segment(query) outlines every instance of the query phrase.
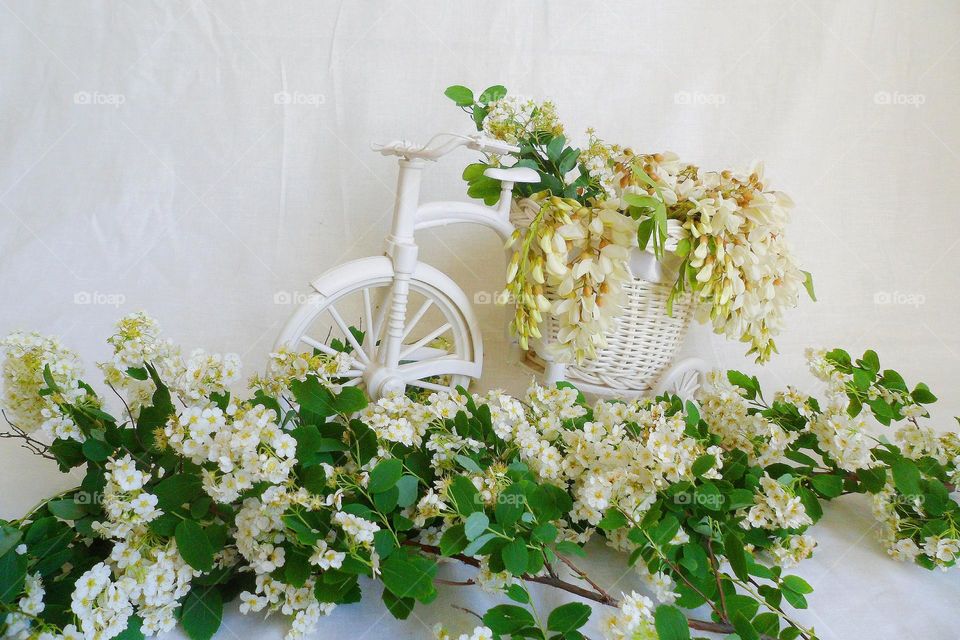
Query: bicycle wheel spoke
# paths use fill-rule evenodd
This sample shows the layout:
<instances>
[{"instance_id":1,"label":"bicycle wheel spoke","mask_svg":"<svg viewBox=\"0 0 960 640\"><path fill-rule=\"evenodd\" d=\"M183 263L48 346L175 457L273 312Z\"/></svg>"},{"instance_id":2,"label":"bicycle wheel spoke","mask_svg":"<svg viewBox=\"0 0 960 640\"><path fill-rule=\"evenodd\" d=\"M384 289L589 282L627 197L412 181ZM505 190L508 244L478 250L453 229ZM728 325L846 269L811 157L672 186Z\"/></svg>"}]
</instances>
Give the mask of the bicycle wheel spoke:
<instances>
[{"instance_id":1,"label":"bicycle wheel spoke","mask_svg":"<svg viewBox=\"0 0 960 640\"><path fill-rule=\"evenodd\" d=\"M338 351L329 346L310 337L305 335L299 339L309 346L320 351L329 356L335 357L339 355L346 355L352 359L351 366L356 368L349 371L344 374L347 378L353 375L361 375L366 368L366 364L356 359L350 354L343 354L343 352Z\"/></svg>"},{"instance_id":2,"label":"bicycle wheel spoke","mask_svg":"<svg viewBox=\"0 0 960 640\"><path fill-rule=\"evenodd\" d=\"M339 352L335 350L331 347L308 336L304 335L299 339L309 346L320 351L329 356L336 356Z\"/></svg>"},{"instance_id":3,"label":"bicycle wheel spoke","mask_svg":"<svg viewBox=\"0 0 960 640\"><path fill-rule=\"evenodd\" d=\"M421 380L415 380L408 382L409 385L421 388L426 390L439 391L449 391L451 387Z\"/></svg>"},{"instance_id":4,"label":"bicycle wheel spoke","mask_svg":"<svg viewBox=\"0 0 960 640\"><path fill-rule=\"evenodd\" d=\"M401 360L411 353L426 345L447 331L451 328L450 323L444 323L442 326L436 329L412 344L407 346L401 351L400 356Z\"/></svg>"},{"instance_id":5,"label":"bicycle wheel spoke","mask_svg":"<svg viewBox=\"0 0 960 640\"><path fill-rule=\"evenodd\" d=\"M348 341L354 349L356 354L366 363L369 363L369 358L363 350L361 346L332 303L327 308L327 310L343 333Z\"/></svg>"},{"instance_id":6,"label":"bicycle wheel spoke","mask_svg":"<svg viewBox=\"0 0 960 640\"><path fill-rule=\"evenodd\" d=\"M410 320L402 335L401 342L406 339L412 330L423 317L433 304L432 300L428 298Z\"/></svg>"},{"instance_id":7,"label":"bicycle wheel spoke","mask_svg":"<svg viewBox=\"0 0 960 640\"><path fill-rule=\"evenodd\" d=\"M370 292L369 288L362 289L364 313L362 321L368 325L365 328L368 334L372 334L370 324L372 320L372 312ZM375 336L370 335L365 350L368 356L372 356L373 352L372 347L376 340Z\"/></svg>"}]
</instances>

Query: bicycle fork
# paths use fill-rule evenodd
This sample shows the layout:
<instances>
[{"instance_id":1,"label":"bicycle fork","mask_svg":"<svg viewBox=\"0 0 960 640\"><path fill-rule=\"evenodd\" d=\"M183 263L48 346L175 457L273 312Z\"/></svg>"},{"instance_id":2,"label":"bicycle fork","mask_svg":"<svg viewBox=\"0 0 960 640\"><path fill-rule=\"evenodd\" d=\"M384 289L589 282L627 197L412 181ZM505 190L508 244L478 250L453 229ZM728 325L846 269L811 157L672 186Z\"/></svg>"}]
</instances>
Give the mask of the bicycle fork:
<instances>
[{"instance_id":1,"label":"bicycle fork","mask_svg":"<svg viewBox=\"0 0 960 640\"><path fill-rule=\"evenodd\" d=\"M424 161L419 159L400 159L399 166L397 195L391 232L386 241L386 254L393 262L394 274L389 293L390 297L382 348L378 350L378 367L370 367L367 383L370 391L382 396L394 391L402 392L405 388L405 382L397 373L406 326L407 308L411 277L418 263L418 247L415 241L414 233ZM370 338L376 341L377 335Z\"/></svg>"}]
</instances>

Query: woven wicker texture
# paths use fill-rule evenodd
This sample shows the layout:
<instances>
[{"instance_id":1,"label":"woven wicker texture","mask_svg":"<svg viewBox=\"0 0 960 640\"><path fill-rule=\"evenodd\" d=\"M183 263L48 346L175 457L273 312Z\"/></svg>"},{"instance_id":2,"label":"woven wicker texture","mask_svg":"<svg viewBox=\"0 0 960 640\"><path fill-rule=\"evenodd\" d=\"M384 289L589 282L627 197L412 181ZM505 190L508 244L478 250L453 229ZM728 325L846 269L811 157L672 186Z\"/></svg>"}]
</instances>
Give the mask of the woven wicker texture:
<instances>
[{"instance_id":1,"label":"woven wicker texture","mask_svg":"<svg viewBox=\"0 0 960 640\"><path fill-rule=\"evenodd\" d=\"M571 364L567 366L566 377L619 390L648 391L653 388L660 377L671 365L684 340L691 316L691 299L689 295L674 301L673 316L667 314L666 302L671 289L670 284L660 284L636 279L624 286L627 296L627 301L622 313L617 320L616 328L606 336L607 346L600 350L595 359L586 361L582 365ZM558 327L556 320L548 316L543 327L544 335L555 341Z\"/></svg>"},{"instance_id":2,"label":"woven wicker texture","mask_svg":"<svg viewBox=\"0 0 960 640\"><path fill-rule=\"evenodd\" d=\"M631 282L625 284L626 302L613 330L606 335L607 346L600 350L596 358L579 365L573 364L567 365L565 374L572 382L577 380L615 390L647 392L651 390L673 362L682 345L691 319L692 299L689 294L674 300L672 316L667 313L667 300L671 290L670 281L657 283L635 277ZM514 203L510 218L517 226L526 227L538 208L527 200ZM546 342L556 341L558 322L547 313L541 329ZM543 367L543 357L534 350L529 350L525 358L538 369ZM671 225L671 241L668 245L668 250L676 246L679 227Z\"/></svg>"}]
</instances>

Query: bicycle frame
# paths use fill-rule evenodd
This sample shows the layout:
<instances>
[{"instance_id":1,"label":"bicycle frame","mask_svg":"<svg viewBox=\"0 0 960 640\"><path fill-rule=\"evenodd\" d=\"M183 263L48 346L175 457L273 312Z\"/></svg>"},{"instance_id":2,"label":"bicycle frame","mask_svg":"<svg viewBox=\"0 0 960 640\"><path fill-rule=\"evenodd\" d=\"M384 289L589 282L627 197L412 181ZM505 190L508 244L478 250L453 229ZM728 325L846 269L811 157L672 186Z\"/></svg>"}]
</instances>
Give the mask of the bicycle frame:
<instances>
[{"instance_id":1,"label":"bicycle frame","mask_svg":"<svg viewBox=\"0 0 960 640\"><path fill-rule=\"evenodd\" d=\"M505 242L515 230L509 219L513 181L502 180L501 194L497 207L489 207L467 202L438 202L420 203L419 198L423 171L429 161L434 160L460 146L470 146L483 149L486 142L479 139L461 137L453 142L433 148L420 148L398 142L380 149L381 153L400 156L395 206L390 233L387 238L385 252L393 261L394 277L390 295L390 304L383 344L381 366L394 370L400 363L400 355L405 326L410 277L418 263L418 247L415 236L417 230L452 224L467 223L478 224L493 229ZM503 151L503 144L499 143L498 151Z\"/></svg>"}]
</instances>

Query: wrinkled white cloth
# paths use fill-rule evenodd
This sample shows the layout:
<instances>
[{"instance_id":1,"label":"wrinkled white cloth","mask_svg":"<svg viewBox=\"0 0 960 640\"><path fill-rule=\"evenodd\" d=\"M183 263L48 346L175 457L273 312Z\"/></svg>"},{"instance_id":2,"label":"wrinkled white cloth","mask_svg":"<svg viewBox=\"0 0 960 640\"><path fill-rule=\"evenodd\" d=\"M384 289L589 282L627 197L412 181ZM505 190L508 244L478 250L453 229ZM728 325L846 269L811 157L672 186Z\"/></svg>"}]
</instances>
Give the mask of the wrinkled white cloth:
<instances>
[{"instance_id":1,"label":"wrinkled white cloth","mask_svg":"<svg viewBox=\"0 0 960 640\"><path fill-rule=\"evenodd\" d=\"M91 365L108 353L103 341L120 314L146 308L183 347L239 352L249 372L260 369L283 321L308 291L308 281L334 263L380 252L393 204L395 163L370 151L369 144L401 138L424 141L437 131L470 132L468 119L442 95L445 86L502 84L521 94L553 97L575 137L590 124L604 137L647 151L669 149L704 167L744 166L759 156L774 186L789 193L797 203L790 239L805 268L814 272L820 303L803 302L779 342L781 355L760 372L742 356L742 347L695 328L685 350L719 366L758 371L766 386L812 388L802 357L806 345L874 348L910 381L924 380L942 399L932 410L945 429L959 411L960 335L955 328L960 217L953 215L960 161L960 123L957 119L960 7L953 5L814 0L728 4L709 2L453 2L431 1L309 2L202 1L62 3L45 0L1 0L0 10L0 221L0 333L22 328L61 334ZM817 589L804 620L816 624L823 638L954 638L959 578L894 563L881 556L870 535L852 547L869 526L867 507L850 500L813 531L823 546L801 571ZM489 300L502 286L501 245L493 234L460 227L424 232L421 257L456 278L470 299ZM58 487L77 483L6 442L0 444L0 516L15 516ZM374 598L340 610L320 628L324 635L375 638L426 633L416 618L393 623ZM505 310L483 303L476 310L486 336L486 370L480 386L522 391L529 374L506 363ZM465 198L460 172L472 155L464 150L427 171L425 198ZM231 615L227 624L240 635L281 636L281 627ZM470 622L444 600L415 613L431 626L438 619ZM599 570L613 576L619 565L598 559Z\"/></svg>"}]
</instances>

